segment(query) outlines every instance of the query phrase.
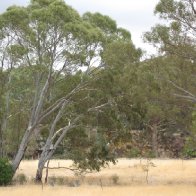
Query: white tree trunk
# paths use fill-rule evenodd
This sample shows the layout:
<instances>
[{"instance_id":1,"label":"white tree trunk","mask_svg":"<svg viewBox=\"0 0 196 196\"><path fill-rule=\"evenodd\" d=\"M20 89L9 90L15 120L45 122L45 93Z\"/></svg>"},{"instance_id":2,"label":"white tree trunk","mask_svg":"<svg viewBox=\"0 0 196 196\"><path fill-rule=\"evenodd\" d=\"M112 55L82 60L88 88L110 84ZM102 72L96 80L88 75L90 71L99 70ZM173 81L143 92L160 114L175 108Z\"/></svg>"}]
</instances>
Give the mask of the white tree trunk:
<instances>
[{"instance_id":1,"label":"white tree trunk","mask_svg":"<svg viewBox=\"0 0 196 196\"><path fill-rule=\"evenodd\" d=\"M32 134L33 127L31 127L29 126L24 135L20 144L19 148L15 157L13 161L12 162L12 166L14 173L16 172L17 168L18 168L21 161L24 155L28 145L29 141L31 137L31 132Z\"/></svg>"},{"instance_id":2,"label":"white tree trunk","mask_svg":"<svg viewBox=\"0 0 196 196\"><path fill-rule=\"evenodd\" d=\"M62 141L64 138L67 132L75 126L73 125L69 125L65 127L54 133L54 137L53 138L48 138L45 145L43 150L39 159L38 166L36 174L36 182L40 183L42 180L42 175L44 167L47 161L50 160L54 153L56 149ZM56 135L57 132L58 134L60 130L60 134L54 145L55 146L51 145L53 144L53 140ZM51 150L51 146L52 146L54 147ZM79 119L75 119L76 121Z\"/></svg>"},{"instance_id":3,"label":"white tree trunk","mask_svg":"<svg viewBox=\"0 0 196 196\"><path fill-rule=\"evenodd\" d=\"M29 125L23 136L23 137L16 155L13 161L12 160L12 165L14 173L15 173L21 161L22 160L29 143L30 140L33 132L35 128L40 122L39 116L40 117L43 106L44 100L47 93L49 87L49 83L50 77L52 75L49 74L48 78L45 83L45 84L42 89L42 90L39 95L39 99L36 101L36 105L35 102L32 110L31 117L29 120ZM37 95L33 98L36 99L37 99Z\"/></svg>"}]
</instances>

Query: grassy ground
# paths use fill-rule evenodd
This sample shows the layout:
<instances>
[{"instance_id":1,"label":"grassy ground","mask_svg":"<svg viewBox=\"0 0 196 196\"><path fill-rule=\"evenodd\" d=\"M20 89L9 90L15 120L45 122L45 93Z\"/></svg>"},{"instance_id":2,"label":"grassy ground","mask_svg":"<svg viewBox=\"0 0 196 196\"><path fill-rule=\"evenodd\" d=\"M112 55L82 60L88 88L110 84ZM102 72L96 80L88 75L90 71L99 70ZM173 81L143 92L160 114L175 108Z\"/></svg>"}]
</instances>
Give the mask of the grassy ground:
<instances>
[{"instance_id":1,"label":"grassy ground","mask_svg":"<svg viewBox=\"0 0 196 196\"><path fill-rule=\"evenodd\" d=\"M28 181L26 185L17 185L9 187L0 188L0 196L30 196L37 195L35 196L44 195L51 196L56 194L66 196L66 195L77 196L106 196L118 196L116 195L125 196L141 196L153 195L163 196L161 195L172 196L187 196L196 195L196 160L152 160L149 162L146 160L138 160L120 159L117 164L104 169L101 172L88 174L85 177L75 176L73 172L64 169L52 170L49 171L49 184L43 186L31 184L36 171L37 161L23 161L20 166L16 175L25 174ZM50 162L50 167L66 166L67 167L71 165L72 161L58 160L54 160Z\"/></svg>"},{"instance_id":2,"label":"grassy ground","mask_svg":"<svg viewBox=\"0 0 196 196\"><path fill-rule=\"evenodd\" d=\"M104 187L102 190L100 187L94 186L69 187L64 187L60 186L52 187L47 186L42 189L40 186L19 186L8 188L0 188L0 195L3 196L56 196L54 195L63 196L195 196L196 194L196 187L192 186L177 185L173 186L154 186L148 185L150 186L130 186Z\"/></svg>"},{"instance_id":3,"label":"grassy ground","mask_svg":"<svg viewBox=\"0 0 196 196\"><path fill-rule=\"evenodd\" d=\"M182 184L192 184L196 185L196 160L151 160L154 166L151 166L146 160L132 159L133 160L125 159L120 159L116 165L110 165L110 167L104 169L98 173L87 174L83 181L88 183L89 180L93 185L93 181L100 181L100 179L103 181L109 181L116 177L117 175L119 179L118 183L122 185L129 185L146 184L147 168L148 170L148 183L154 185ZM22 173L26 175L30 180L35 176L37 161L23 161L21 164L17 174ZM73 172L68 170L62 169L56 170L49 170L49 177L58 177L62 176L67 179L71 179L76 178ZM63 166L69 167L72 163L71 161L63 160L54 160L50 162L50 167L54 167Z\"/></svg>"}]
</instances>

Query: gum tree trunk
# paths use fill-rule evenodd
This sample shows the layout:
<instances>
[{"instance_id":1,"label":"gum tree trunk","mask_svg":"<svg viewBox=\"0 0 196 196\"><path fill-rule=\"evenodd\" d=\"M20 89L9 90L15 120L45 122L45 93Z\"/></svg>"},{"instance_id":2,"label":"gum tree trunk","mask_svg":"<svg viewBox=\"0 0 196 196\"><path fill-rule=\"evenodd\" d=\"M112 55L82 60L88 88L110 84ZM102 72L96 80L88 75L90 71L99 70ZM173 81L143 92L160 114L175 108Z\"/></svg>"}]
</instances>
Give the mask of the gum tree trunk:
<instances>
[{"instance_id":1,"label":"gum tree trunk","mask_svg":"<svg viewBox=\"0 0 196 196\"><path fill-rule=\"evenodd\" d=\"M18 168L20 163L23 158L29 142L32 131L32 127L28 127L28 128L25 133L20 144L19 148L15 157L13 161L12 162L12 166L14 174Z\"/></svg>"},{"instance_id":2,"label":"gum tree trunk","mask_svg":"<svg viewBox=\"0 0 196 196\"><path fill-rule=\"evenodd\" d=\"M43 170L44 168L45 162L40 162L39 160L38 168L37 168L35 181L38 183L41 183L42 181Z\"/></svg>"},{"instance_id":3,"label":"gum tree trunk","mask_svg":"<svg viewBox=\"0 0 196 196\"><path fill-rule=\"evenodd\" d=\"M14 175L20 163L23 158L27 148L33 132L37 125L41 122L39 118L41 114L43 107L44 100L47 93L49 87L49 83L51 75L49 72L48 78L45 83L45 84L42 89L42 90L39 95L40 96L35 95L34 100L33 108L32 110L31 117L29 120L29 124L27 129L24 134L18 150L16 155L13 161L12 160L13 173ZM37 91L38 93L38 90Z\"/></svg>"}]
</instances>

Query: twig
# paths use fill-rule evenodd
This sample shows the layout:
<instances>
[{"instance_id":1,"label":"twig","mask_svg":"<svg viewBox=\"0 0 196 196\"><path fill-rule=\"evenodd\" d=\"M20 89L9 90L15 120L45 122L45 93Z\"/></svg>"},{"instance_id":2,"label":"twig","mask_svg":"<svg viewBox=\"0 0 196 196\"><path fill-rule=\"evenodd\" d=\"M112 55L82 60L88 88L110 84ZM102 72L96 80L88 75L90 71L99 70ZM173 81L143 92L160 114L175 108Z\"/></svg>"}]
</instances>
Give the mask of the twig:
<instances>
[{"instance_id":1,"label":"twig","mask_svg":"<svg viewBox=\"0 0 196 196\"><path fill-rule=\"evenodd\" d=\"M100 185L102 190L103 190L103 186L101 178L100 180Z\"/></svg>"},{"instance_id":2,"label":"twig","mask_svg":"<svg viewBox=\"0 0 196 196\"><path fill-rule=\"evenodd\" d=\"M48 170L49 169L67 169L73 171L78 171L78 169L76 168L62 167L50 167L47 166L43 168Z\"/></svg>"}]
</instances>

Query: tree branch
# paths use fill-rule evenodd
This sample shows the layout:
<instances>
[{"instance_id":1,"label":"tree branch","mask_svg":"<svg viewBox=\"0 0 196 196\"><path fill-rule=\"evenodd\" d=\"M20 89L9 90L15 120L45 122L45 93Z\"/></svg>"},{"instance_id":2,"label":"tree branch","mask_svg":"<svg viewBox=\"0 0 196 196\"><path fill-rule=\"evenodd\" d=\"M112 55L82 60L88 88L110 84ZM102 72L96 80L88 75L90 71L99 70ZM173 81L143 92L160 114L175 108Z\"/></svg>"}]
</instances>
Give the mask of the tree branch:
<instances>
[{"instance_id":1,"label":"tree branch","mask_svg":"<svg viewBox=\"0 0 196 196\"><path fill-rule=\"evenodd\" d=\"M187 94L191 97L195 99L196 99L196 96L191 93L183 88L179 86L173 82L169 80L167 81L174 86L174 87L183 92Z\"/></svg>"}]
</instances>

